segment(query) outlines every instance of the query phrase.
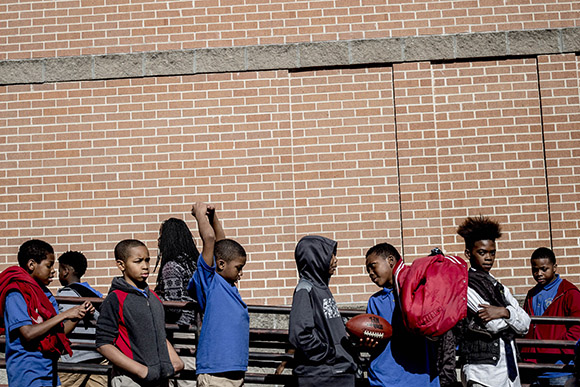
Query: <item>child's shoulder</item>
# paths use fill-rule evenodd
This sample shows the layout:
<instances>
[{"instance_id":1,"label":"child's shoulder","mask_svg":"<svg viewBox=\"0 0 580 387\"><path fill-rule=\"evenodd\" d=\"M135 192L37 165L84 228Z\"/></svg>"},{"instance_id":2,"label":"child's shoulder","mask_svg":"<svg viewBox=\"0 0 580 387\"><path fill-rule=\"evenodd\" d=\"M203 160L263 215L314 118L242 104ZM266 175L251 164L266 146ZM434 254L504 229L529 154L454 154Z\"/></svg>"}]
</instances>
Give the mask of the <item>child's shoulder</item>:
<instances>
[{"instance_id":1,"label":"child's shoulder","mask_svg":"<svg viewBox=\"0 0 580 387\"><path fill-rule=\"evenodd\" d=\"M297 292L301 290L305 290L309 292L311 291L313 287L312 283L304 279L300 279L295 289L295 292Z\"/></svg>"}]
</instances>

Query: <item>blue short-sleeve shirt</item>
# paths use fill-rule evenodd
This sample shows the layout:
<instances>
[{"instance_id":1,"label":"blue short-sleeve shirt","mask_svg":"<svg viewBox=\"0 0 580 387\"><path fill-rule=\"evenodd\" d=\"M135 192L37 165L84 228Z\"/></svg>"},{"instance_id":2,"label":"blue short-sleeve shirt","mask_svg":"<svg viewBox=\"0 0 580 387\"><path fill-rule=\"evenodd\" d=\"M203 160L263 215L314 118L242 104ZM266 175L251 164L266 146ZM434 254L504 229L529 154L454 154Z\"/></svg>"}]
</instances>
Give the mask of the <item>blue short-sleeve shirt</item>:
<instances>
[{"instance_id":1,"label":"blue short-sleeve shirt","mask_svg":"<svg viewBox=\"0 0 580 387\"><path fill-rule=\"evenodd\" d=\"M372 358L368 373L368 378L371 386L399 387L440 387L439 379L433 363L435 360L433 347L424 337L411 334L405 329L402 319L401 311L392 288L384 288L369 298L367 313L375 314L384 318L392 325L393 331L392 337L382 352Z\"/></svg>"},{"instance_id":2,"label":"blue short-sleeve shirt","mask_svg":"<svg viewBox=\"0 0 580 387\"><path fill-rule=\"evenodd\" d=\"M247 371L249 348L249 316L247 306L243 301L236 286L228 282L220 275L216 273L215 266L208 266L201 255L199 256L197 268L188 286L188 292L197 301L204 312L203 322L198 345L196 364L198 374L208 374L235 371Z\"/></svg>"},{"instance_id":3,"label":"blue short-sleeve shirt","mask_svg":"<svg viewBox=\"0 0 580 387\"><path fill-rule=\"evenodd\" d=\"M61 385L58 376L54 372L53 363L55 360L45 357L43 353L39 351L34 351L24 348L18 328L27 325L33 325L28 313L26 303L21 293L17 291L13 291L8 294L5 300L4 320L6 329L6 366L9 385L14 386L47 387L45 386ZM59 309L53 295L47 288L43 288L44 292L51 302L57 314Z\"/></svg>"}]
</instances>

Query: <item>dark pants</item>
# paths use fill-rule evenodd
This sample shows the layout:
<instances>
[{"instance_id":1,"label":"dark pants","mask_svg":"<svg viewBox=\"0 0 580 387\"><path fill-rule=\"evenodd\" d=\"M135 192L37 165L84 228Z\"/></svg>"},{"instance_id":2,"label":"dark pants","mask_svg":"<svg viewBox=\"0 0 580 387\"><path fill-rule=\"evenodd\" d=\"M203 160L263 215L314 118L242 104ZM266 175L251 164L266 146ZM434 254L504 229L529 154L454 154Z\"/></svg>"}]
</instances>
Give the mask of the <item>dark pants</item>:
<instances>
[{"instance_id":1,"label":"dark pants","mask_svg":"<svg viewBox=\"0 0 580 387\"><path fill-rule=\"evenodd\" d=\"M298 377L298 387L355 387L355 374L341 374L339 375L333 375L329 376L325 375L308 377Z\"/></svg>"}]
</instances>

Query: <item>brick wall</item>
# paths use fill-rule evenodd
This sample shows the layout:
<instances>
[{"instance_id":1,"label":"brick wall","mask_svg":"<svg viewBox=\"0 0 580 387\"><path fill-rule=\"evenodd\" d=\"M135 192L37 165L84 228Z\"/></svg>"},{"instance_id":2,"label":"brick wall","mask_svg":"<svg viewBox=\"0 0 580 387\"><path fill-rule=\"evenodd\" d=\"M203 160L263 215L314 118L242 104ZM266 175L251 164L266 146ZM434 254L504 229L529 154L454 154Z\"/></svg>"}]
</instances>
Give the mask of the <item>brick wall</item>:
<instances>
[{"instance_id":1,"label":"brick wall","mask_svg":"<svg viewBox=\"0 0 580 387\"><path fill-rule=\"evenodd\" d=\"M28 238L46 239L60 253L68 249L82 250L91 259L86 279L103 292L117 272L111 250L119 240L132 237L144 240L155 258L159 224L171 215L185 219L198 237L190 203L199 200L216 203L228 235L242 242L250 256L240 287L243 298L251 304L289 304L297 278L293 256L294 245L305 234L321 234L339 241L339 268L331 287L339 303L363 303L376 288L364 274L364 252L375 243L387 240L400 249L409 263L437 246L460 256L464 246L454 230L467 215L490 215L505 226L494 273L520 297L533 285L527 259L537 246L553 246L559 261L559 272L580 285L580 168L579 28L579 4L573 1L508 3L501 1L457 2L390 1L379 4L368 2L231 3L224 7L213 1L134 2L107 4L103 1L5 2L0 5L0 172L0 270L14 262L18 246ZM166 51L223 46L225 51ZM143 51L145 56L92 56ZM272 63L261 62L260 52L274 59ZM74 55L60 62L48 58ZM13 61L37 57L38 62ZM236 51L227 47L252 45Z\"/></svg>"},{"instance_id":2,"label":"brick wall","mask_svg":"<svg viewBox=\"0 0 580 387\"><path fill-rule=\"evenodd\" d=\"M576 27L580 18L580 4L574 0L520 0L516 1L494 0L456 0L452 1L410 0L376 1L372 0L302 1L249 1L235 0L224 2L217 0L140 1L118 0L60 0L54 1L32 0L26 1L4 0L0 6L0 59L21 59L187 49L195 48L279 44L424 35Z\"/></svg>"}]
</instances>

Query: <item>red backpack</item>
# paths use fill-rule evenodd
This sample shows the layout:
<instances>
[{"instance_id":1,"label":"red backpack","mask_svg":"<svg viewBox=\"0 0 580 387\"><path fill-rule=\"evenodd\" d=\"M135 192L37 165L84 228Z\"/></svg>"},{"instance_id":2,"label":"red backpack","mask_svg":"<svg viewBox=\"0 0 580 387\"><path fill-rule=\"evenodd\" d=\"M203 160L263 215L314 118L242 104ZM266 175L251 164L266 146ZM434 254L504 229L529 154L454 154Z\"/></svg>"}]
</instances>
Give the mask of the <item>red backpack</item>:
<instances>
[{"instance_id":1,"label":"red backpack","mask_svg":"<svg viewBox=\"0 0 580 387\"><path fill-rule=\"evenodd\" d=\"M467 315L467 298L468 276L467 265L464 260L456 256L446 256L438 249L433 249L432 255L417 259L409 266L405 265L402 258L394 267L395 284L400 303L404 324L408 330L419 335L435 337L440 336L452 328Z\"/></svg>"}]
</instances>

